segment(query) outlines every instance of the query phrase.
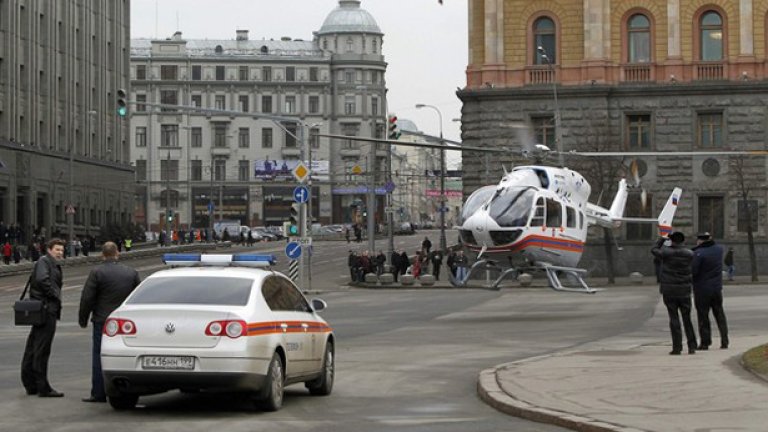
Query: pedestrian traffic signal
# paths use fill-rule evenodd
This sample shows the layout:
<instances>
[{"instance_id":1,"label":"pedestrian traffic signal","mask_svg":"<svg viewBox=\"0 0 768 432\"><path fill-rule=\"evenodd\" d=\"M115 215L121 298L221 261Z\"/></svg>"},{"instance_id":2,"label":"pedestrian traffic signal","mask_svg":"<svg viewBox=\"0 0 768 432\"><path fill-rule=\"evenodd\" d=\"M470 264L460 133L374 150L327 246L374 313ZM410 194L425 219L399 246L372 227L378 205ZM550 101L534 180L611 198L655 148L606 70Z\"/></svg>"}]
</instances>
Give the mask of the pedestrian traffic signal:
<instances>
[{"instance_id":1,"label":"pedestrian traffic signal","mask_svg":"<svg viewBox=\"0 0 768 432\"><path fill-rule=\"evenodd\" d=\"M168 222L172 222L174 218L174 214L173 210L168 210L166 214L166 219Z\"/></svg>"},{"instance_id":2,"label":"pedestrian traffic signal","mask_svg":"<svg viewBox=\"0 0 768 432\"><path fill-rule=\"evenodd\" d=\"M397 116L393 115L389 117L388 124L388 138L392 140L397 140L400 138L401 134L400 130L399 130L397 122L398 120Z\"/></svg>"},{"instance_id":3,"label":"pedestrian traffic signal","mask_svg":"<svg viewBox=\"0 0 768 432\"><path fill-rule=\"evenodd\" d=\"M117 106L116 110L119 117L123 117L127 116L128 112L127 94L124 89L117 89Z\"/></svg>"},{"instance_id":4,"label":"pedestrian traffic signal","mask_svg":"<svg viewBox=\"0 0 768 432\"><path fill-rule=\"evenodd\" d=\"M291 236L293 237L300 236L301 232L300 226L301 216L301 205L298 203L293 203L290 209L289 224L287 234L287 236Z\"/></svg>"}]
</instances>

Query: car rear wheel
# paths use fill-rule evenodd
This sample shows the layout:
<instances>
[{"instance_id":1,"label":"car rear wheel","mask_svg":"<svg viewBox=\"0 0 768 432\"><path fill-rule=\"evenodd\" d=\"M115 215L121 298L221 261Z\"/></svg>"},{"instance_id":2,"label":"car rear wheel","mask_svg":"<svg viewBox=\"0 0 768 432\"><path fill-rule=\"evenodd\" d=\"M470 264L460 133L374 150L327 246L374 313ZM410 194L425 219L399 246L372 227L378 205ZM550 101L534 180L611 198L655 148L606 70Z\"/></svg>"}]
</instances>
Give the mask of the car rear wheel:
<instances>
[{"instance_id":1,"label":"car rear wheel","mask_svg":"<svg viewBox=\"0 0 768 432\"><path fill-rule=\"evenodd\" d=\"M262 408L266 411L276 411L280 409L283 401L284 387L284 377L282 360L279 355L275 353L270 363L265 383L264 389L261 396L261 402Z\"/></svg>"},{"instance_id":2,"label":"car rear wheel","mask_svg":"<svg viewBox=\"0 0 768 432\"><path fill-rule=\"evenodd\" d=\"M317 379L307 382L306 386L309 390L310 394L323 396L331 394L333 388L335 372L335 362L333 344L329 341L326 345L326 347L323 364L321 370L321 375Z\"/></svg>"},{"instance_id":3,"label":"car rear wheel","mask_svg":"<svg viewBox=\"0 0 768 432\"><path fill-rule=\"evenodd\" d=\"M122 394L118 396L112 396L108 397L109 404L116 410L127 410L135 408L138 401L139 396L135 394Z\"/></svg>"}]
</instances>

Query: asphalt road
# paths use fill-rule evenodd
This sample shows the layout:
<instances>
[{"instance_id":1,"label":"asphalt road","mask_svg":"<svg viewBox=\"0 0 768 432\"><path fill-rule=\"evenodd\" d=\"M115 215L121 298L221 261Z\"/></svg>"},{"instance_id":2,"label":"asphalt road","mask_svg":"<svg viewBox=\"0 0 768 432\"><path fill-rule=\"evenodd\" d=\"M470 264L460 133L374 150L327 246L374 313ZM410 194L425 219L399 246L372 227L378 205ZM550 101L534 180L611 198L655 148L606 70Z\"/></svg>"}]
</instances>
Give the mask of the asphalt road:
<instances>
[{"instance_id":1,"label":"asphalt road","mask_svg":"<svg viewBox=\"0 0 768 432\"><path fill-rule=\"evenodd\" d=\"M506 416L483 404L475 393L478 372L493 365L555 351L637 329L650 316L658 300L656 289L616 288L596 295L562 294L539 288L513 288L496 291L461 289L426 290L350 289L342 285L347 276L346 257L349 246L344 242L316 243L313 264L313 288L330 306L323 314L337 333L337 381L331 397L313 397L300 385L287 387L284 408L276 413L253 412L238 396L172 393L140 398L140 408L129 412L115 412L106 404L83 404L79 399L88 394L90 382L90 330L79 329L75 317L87 268L66 268L64 316L55 339L50 368L51 383L67 396L59 400L25 396L19 380L19 365L28 329L10 326L12 302L24 280L23 275L0 279L0 297L7 306L0 313L0 430L31 431L109 430L114 431L208 431L215 428L230 431L276 430L289 431L553 431L562 429ZM128 261L144 275L163 267L154 260ZM399 246L415 251L424 235L396 238ZM255 248L282 254L283 243L260 244ZM438 233L431 232L433 244ZM352 248L367 247L363 243Z\"/></svg>"}]
</instances>

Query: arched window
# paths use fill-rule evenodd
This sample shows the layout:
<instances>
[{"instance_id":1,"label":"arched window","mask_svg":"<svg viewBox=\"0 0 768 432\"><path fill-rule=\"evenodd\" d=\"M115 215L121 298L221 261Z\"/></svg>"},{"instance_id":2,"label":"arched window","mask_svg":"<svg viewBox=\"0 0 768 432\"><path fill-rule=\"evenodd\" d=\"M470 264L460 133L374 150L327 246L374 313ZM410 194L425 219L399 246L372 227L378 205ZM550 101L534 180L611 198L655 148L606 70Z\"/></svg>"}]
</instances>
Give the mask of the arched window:
<instances>
[{"instance_id":1,"label":"arched window","mask_svg":"<svg viewBox=\"0 0 768 432\"><path fill-rule=\"evenodd\" d=\"M627 29L628 33L627 37L628 43L628 63L650 63L651 57L650 20L644 15L640 14L636 14L629 18Z\"/></svg>"},{"instance_id":2,"label":"arched window","mask_svg":"<svg viewBox=\"0 0 768 432\"><path fill-rule=\"evenodd\" d=\"M556 39L555 24L553 20L547 17L543 17L536 20L533 26L534 42L533 51L535 54L534 59L534 63L538 65L550 64L557 64L556 55ZM540 46L544 50L539 50ZM546 60L544 56L546 53Z\"/></svg>"},{"instance_id":3,"label":"arched window","mask_svg":"<svg viewBox=\"0 0 768 432\"><path fill-rule=\"evenodd\" d=\"M722 17L716 12L712 11L708 11L701 16L700 27L700 59L703 61L719 61L723 59L723 24Z\"/></svg>"}]
</instances>

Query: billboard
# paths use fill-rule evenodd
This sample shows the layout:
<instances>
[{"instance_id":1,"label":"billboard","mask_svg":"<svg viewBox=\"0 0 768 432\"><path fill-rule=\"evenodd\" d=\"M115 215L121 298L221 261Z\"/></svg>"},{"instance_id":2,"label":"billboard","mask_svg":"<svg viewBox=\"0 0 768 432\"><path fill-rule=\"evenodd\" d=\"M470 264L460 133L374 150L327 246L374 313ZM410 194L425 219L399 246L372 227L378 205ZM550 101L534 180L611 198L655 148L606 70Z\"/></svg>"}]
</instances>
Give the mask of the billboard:
<instances>
[{"instance_id":1,"label":"billboard","mask_svg":"<svg viewBox=\"0 0 768 432\"><path fill-rule=\"evenodd\" d=\"M258 160L254 161L254 179L265 181L294 181L292 171L298 164L300 160L278 160L270 159L268 160ZM312 174L312 179L318 181L329 181L329 162L326 160L313 160L311 168ZM305 162L305 165L310 165Z\"/></svg>"}]
</instances>

